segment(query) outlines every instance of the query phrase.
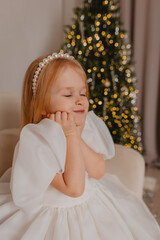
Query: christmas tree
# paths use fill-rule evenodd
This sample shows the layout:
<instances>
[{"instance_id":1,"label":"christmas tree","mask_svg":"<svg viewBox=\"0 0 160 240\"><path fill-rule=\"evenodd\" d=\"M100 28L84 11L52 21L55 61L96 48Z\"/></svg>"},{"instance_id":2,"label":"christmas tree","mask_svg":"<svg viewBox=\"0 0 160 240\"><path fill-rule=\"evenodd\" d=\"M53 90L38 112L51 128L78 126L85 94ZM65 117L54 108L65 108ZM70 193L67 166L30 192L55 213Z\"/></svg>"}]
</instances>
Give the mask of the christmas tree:
<instances>
[{"instance_id":1,"label":"christmas tree","mask_svg":"<svg viewBox=\"0 0 160 240\"><path fill-rule=\"evenodd\" d=\"M139 91L135 88L137 81L135 71L134 63L132 60L131 45L128 41L127 33L123 30L123 25L120 19L120 14L119 1L107 0L84 0L84 6L81 8L77 7L74 10L73 26L69 25L65 26L65 32L66 34L65 41L61 48L61 52L67 52L75 57L81 64L86 72L88 81L90 98L90 110L93 110L107 125L112 135L114 142L134 149L142 153L144 152L141 140L141 133L140 126L141 120L136 103L136 96Z\"/></svg>"}]
</instances>

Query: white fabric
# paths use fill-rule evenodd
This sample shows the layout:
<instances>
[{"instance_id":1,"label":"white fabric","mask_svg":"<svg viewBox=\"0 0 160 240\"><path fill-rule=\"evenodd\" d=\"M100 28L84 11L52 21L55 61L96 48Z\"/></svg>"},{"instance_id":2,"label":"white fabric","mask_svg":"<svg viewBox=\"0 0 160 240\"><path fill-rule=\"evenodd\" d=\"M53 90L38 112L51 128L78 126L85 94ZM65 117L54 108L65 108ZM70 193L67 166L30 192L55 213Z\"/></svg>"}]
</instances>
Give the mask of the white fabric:
<instances>
[{"instance_id":1,"label":"white fabric","mask_svg":"<svg viewBox=\"0 0 160 240\"><path fill-rule=\"evenodd\" d=\"M85 191L80 197L74 198L67 196L50 185L50 183L57 172L61 173L65 170L66 147L66 140L62 128L57 124L48 119L44 119L38 124L29 124L24 127L21 133L20 138L15 150L13 167L5 173L0 182L0 237L4 240L28 240L32 239L37 240L100 240L108 240L112 239L117 240L156 240L160 239L160 229L157 223L145 204L132 193L126 189L114 175L106 174L99 180L91 178L86 174ZM115 151L113 141L108 129L101 119L96 116L92 110L87 116L85 126L82 133L83 140L97 152L103 154L104 158L108 159L114 156ZM7 182L11 174L11 183Z\"/></svg>"}]
</instances>

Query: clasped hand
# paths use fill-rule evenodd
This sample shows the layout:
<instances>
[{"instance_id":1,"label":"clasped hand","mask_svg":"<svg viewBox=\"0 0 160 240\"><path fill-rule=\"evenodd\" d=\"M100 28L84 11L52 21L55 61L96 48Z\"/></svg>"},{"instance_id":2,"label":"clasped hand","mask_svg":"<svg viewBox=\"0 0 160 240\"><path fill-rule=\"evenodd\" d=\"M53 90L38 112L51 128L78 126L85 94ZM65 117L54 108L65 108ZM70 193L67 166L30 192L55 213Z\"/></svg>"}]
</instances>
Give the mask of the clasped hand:
<instances>
[{"instance_id":1,"label":"clasped hand","mask_svg":"<svg viewBox=\"0 0 160 240\"><path fill-rule=\"evenodd\" d=\"M83 120L81 124L77 126L75 121L73 113L71 111L70 113L57 111L56 113L48 114L47 113L47 118L48 118L53 121L57 122L62 128L66 137L68 137L70 135L78 135L76 136L81 137L81 134L84 127L85 121Z\"/></svg>"}]
</instances>

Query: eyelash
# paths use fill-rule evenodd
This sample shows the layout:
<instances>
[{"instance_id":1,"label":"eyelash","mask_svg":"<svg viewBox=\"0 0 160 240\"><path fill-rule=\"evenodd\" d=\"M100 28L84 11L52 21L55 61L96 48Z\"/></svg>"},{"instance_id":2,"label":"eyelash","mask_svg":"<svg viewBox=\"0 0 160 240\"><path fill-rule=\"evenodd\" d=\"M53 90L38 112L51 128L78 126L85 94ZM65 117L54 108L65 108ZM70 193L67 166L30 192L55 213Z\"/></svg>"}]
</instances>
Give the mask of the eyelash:
<instances>
[{"instance_id":1,"label":"eyelash","mask_svg":"<svg viewBox=\"0 0 160 240\"><path fill-rule=\"evenodd\" d=\"M73 95L64 95L65 97L69 97ZM81 94L81 96L86 96L86 94Z\"/></svg>"}]
</instances>

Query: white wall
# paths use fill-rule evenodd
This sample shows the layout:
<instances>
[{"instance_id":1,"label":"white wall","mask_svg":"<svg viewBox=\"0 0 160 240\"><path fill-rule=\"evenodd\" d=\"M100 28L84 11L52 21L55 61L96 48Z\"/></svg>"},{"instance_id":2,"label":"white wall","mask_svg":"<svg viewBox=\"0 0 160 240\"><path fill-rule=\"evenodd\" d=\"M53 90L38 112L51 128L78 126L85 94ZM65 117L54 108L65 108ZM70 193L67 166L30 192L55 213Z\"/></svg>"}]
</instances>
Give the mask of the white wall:
<instances>
[{"instance_id":1,"label":"white wall","mask_svg":"<svg viewBox=\"0 0 160 240\"><path fill-rule=\"evenodd\" d=\"M77 0L6 0L0 0L0 92L13 92L20 95L21 93L22 85L25 72L32 60L41 55L58 50L64 41L63 24L72 24L73 10L73 6L74 8Z\"/></svg>"}]
</instances>

